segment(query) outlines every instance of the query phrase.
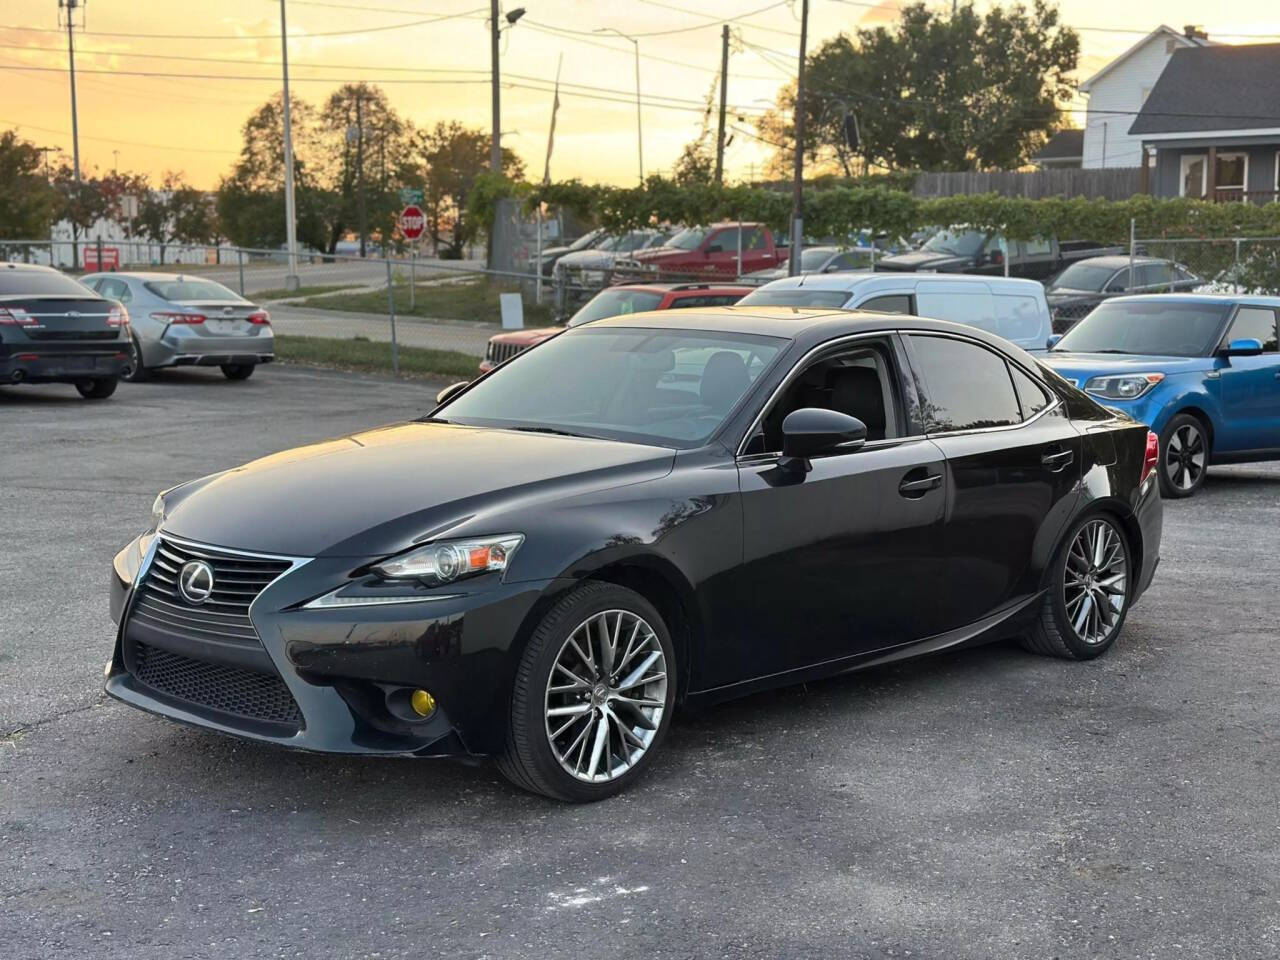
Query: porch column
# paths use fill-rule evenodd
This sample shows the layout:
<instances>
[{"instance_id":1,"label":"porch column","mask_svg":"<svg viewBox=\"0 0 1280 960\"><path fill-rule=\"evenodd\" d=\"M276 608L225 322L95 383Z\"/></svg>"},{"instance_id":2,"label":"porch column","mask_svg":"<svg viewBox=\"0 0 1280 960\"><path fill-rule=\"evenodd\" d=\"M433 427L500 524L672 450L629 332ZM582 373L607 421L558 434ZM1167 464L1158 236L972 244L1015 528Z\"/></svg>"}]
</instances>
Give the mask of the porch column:
<instances>
[{"instance_id":1,"label":"porch column","mask_svg":"<svg viewBox=\"0 0 1280 960\"><path fill-rule=\"evenodd\" d=\"M1216 147L1210 146L1208 149L1207 159L1206 182L1206 199L1211 200L1215 199L1217 186L1216 179Z\"/></svg>"},{"instance_id":2,"label":"porch column","mask_svg":"<svg viewBox=\"0 0 1280 960\"><path fill-rule=\"evenodd\" d=\"M1140 149L1140 192L1145 195L1150 193L1149 173L1150 165L1150 159L1148 155L1148 148L1144 142Z\"/></svg>"}]
</instances>

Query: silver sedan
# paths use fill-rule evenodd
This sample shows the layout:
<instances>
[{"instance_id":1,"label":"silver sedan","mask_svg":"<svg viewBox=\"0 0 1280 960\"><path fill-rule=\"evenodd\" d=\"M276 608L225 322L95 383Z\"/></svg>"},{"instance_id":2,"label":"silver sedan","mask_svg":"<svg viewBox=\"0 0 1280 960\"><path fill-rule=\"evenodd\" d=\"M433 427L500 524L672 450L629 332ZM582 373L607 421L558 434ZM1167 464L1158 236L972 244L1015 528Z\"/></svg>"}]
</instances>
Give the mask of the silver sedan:
<instances>
[{"instance_id":1,"label":"silver sedan","mask_svg":"<svg viewBox=\"0 0 1280 960\"><path fill-rule=\"evenodd\" d=\"M155 369L187 365L219 366L227 379L246 380L258 364L274 361L274 340L268 312L218 282L194 276L156 272L94 273L81 280L104 297L120 302L129 313L133 340L133 359L121 378L134 382L146 380Z\"/></svg>"}]
</instances>

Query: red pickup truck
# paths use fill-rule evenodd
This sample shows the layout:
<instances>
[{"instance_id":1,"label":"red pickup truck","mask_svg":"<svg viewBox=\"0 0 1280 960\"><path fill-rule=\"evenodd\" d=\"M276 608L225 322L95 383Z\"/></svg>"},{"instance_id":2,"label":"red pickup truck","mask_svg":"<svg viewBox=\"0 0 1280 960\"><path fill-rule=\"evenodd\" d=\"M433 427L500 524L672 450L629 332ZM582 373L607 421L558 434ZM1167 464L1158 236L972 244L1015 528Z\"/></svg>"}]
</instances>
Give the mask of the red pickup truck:
<instances>
[{"instance_id":1,"label":"red pickup truck","mask_svg":"<svg viewBox=\"0 0 1280 960\"><path fill-rule=\"evenodd\" d=\"M761 224L732 222L682 229L662 246L635 252L629 260L616 264L615 275L634 268L640 275L657 273L663 276L682 276L695 277L709 274L733 277L776 266L787 261L787 249L778 247L769 228Z\"/></svg>"}]
</instances>

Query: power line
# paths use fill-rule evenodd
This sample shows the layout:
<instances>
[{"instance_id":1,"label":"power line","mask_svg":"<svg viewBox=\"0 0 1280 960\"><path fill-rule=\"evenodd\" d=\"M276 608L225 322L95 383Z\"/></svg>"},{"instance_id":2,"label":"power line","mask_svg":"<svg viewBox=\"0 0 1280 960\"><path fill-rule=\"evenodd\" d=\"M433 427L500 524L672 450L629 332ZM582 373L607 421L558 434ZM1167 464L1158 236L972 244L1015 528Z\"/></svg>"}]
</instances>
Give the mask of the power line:
<instances>
[{"instance_id":1,"label":"power line","mask_svg":"<svg viewBox=\"0 0 1280 960\"><path fill-rule=\"evenodd\" d=\"M779 0L762 8L732 17L718 17L702 14L693 14L698 16L707 17L707 22L693 26L656 31L642 32L626 31L628 35L639 38L672 35L698 31L727 22L743 23L744 19L789 4L790 0ZM596 31L583 31L531 21L527 21L547 29L551 29L574 35L589 36ZM680 12L693 13L652 0L640 0L653 5ZM787 31L775 31L771 28L744 23L744 25L779 33L787 33Z\"/></svg>"},{"instance_id":2,"label":"power line","mask_svg":"<svg viewBox=\"0 0 1280 960\"><path fill-rule=\"evenodd\" d=\"M236 150L205 148L196 148L183 145L171 145L155 144L86 135L82 134L82 139L135 147L151 149L178 150L189 152L212 154L237 154L241 151ZM6 120L0 120L0 124L16 128L63 136L71 136L70 132Z\"/></svg>"},{"instance_id":3,"label":"power line","mask_svg":"<svg viewBox=\"0 0 1280 960\"><path fill-rule=\"evenodd\" d=\"M720 17L691 10L654 0L638 0L644 4L690 15L706 18L708 26L726 23L736 23L741 26L799 38L799 33L792 31L781 30L747 22L745 18L751 17L776 8L790 5L790 0L783 0L753 11L730 17Z\"/></svg>"}]
</instances>

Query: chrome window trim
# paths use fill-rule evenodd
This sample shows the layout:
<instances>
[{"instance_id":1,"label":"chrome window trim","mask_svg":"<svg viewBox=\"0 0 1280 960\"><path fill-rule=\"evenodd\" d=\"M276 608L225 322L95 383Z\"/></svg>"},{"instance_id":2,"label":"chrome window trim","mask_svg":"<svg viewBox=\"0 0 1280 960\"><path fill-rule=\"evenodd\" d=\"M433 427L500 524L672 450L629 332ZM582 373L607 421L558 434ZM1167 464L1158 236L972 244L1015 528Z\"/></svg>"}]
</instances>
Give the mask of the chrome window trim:
<instances>
[{"instance_id":1,"label":"chrome window trim","mask_svg":"<svg viewBox=\"0 0 1280 960\"><path fill-rule=\"evenodd\" d=\"M745 457L781 456L781 451L770 451L748 455L744 453L744 448L762 422L767 412L784 389L789 386L814 355L843 344L865 339L890 337L899 331L893 330L885 331L870 331L842 336L815 346L808 351L794 364L791 369L770 395L746 430L735 450L734 459L741 459ZM863 445L863 449L886 441L873 441ZM905 438L892 438L892 442L899 442Z\"/></svg>"}]
</instances>

